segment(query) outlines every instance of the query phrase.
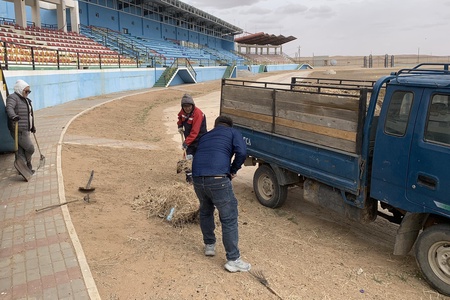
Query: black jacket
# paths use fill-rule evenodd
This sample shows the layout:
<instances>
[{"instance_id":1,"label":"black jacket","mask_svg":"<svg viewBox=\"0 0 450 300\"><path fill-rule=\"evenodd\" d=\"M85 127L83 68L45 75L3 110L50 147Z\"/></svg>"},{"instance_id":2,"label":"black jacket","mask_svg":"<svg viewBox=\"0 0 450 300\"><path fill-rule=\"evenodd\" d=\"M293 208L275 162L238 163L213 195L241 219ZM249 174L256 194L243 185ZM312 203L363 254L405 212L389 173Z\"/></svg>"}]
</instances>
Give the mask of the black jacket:
<instances>
[{"instance_id":1,"label":"black jacket","mask_svg":"<svg viewBox=\"0 0 450 300\"><path fill-rule=\"evenodd\" d=\"M30 131L34 126L34 113L31 101L29 98L25 98L20 95L16 93L13 93L8 96L6 100L6 112L8 116L8 127L11 131L15 129L14 128L12 119L19 115L20 119L18 124L19 132L24 131Z\"/></svg>"}]
</instances>

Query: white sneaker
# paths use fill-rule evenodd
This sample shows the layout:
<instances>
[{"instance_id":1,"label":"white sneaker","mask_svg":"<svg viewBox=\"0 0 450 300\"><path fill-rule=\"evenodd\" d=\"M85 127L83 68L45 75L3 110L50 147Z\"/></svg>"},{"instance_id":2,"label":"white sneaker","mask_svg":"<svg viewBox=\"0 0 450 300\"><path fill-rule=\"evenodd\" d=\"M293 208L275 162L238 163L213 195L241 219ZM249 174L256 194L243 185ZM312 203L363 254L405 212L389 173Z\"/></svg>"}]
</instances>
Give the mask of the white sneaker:
<instances>
[{"instance_id":1,"label":"white sneaker","mask_svg":"<svg viewBox=\"0 0 450 300\"><path fill-rule=\"evenodd\" d=\"M251 269L251 265L248 263L238 258L237 260L233 261L226 261L228 262L224 265L225 269L229 271L230 272L246 272L250 270Z\"/></svg>"},{"instance_id":2,"label":"white sneaker","mask_svg":"<svg viewBox=\"0 0 450 300\"><path fill-rule=\"evenodd\" d=\"M208 256L215 256L215 244L206 244L205 247L205 255Z\"/></svg>"}]
</instances>

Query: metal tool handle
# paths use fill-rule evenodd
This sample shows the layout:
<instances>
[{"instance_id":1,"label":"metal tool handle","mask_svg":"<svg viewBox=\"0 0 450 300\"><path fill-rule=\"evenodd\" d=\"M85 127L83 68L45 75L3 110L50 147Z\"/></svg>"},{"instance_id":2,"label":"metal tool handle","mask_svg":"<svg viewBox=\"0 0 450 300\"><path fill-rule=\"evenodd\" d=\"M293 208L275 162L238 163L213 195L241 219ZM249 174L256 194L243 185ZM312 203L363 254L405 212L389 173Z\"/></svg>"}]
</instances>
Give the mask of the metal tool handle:
<instances>
[{"instance_id":1,"label":"metal tool handle","mask_svg":"<svg viewBox=\"0 0 450 300\"><path fill-rule=\"evenodd\" d=\"M19 151L18 150L18 121L13 122L15 123L15 152Z\"/></svg>"},{"instance_id":2,"label":"metal tool handle","mask_svg":"<svg viewBox=\"0 0 450 300\"><path fill-rule=\"evenodd\" d=\"M34 138L40 155L42 158L42 155L40 147L38 141L36 137L36 135L37 134L33 133Z\"/></svg>"},{"instance_id":3,"label":"metal tool handle","mask_svg":"<svg viewBox=\"0 0 450 300\"><path fill-rule=\"evenodd\" d=\"M74 200L73 200L58 204L52 205L38 209L34 210L37 212L45 210L54 208L74 202L78 201L78 199Z\"/></svg>"},{"instance_id":4,"label":"metal tool handle","mask_svg":"<svg viewBox=\"0 0 450 300\"><path fill-rule=\"evenodd\" d=\"M86 186L86 189L90 189L90 186L93 179L94 174L94 170L92 170L91 173L90 177Z\"/></svg>"},{"instance_id":5,"label":"metal tool handle","mask_svg":"<svg viewBox=\"0 0 450 300\"><path fill-rule=\"evenodd\" d=\"M182 143L183 144L185 139L184 136L183 132L180 132ZM183 148L183 159L187 158L186 157L186 149Z\"/></svg>"}]
</instances>

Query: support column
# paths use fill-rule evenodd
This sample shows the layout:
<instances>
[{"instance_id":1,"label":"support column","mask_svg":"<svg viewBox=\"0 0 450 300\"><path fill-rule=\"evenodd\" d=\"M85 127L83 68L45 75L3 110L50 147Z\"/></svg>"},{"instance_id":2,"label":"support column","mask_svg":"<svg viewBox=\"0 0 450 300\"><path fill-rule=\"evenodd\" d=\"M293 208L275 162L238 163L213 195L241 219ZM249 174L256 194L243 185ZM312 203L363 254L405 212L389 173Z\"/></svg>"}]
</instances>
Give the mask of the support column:
<instances>
[{"instance_id":1,"label":"support column","mask_svg":"<svg viewBox=\"0 0 450 300\"><path fill-rule=\"evenodd\" d=\"M66 11L66 7L65 0L61 0L59 4L55 5L57 6L57 24L58 30L62 30L65 32L67 32L66 14L65 9Z\"/></svg>"},{"instance_id":2,"label":"support column","mask_svg":"<svg viewBox=\"0 0 450 300\"><path fill-rule=\"evenodd\" d=\"M34 3L31 7L32 17L32 21L36 27L41 27L41 23L40 8L40 0L34 0L33 3Z\"/></svg>"},{"instance_id":3,"label":"support column","mask_svg":"<svg viewBox=\"0 0 450 300\"><path fill-rule=\"evenodd\" d=\"M26 23L27 23L26 16L26 10L25 1L19 0L14 0L14 4L15 16L16 24L20 26L25 28L27 26Z\"/></svg>"},{"instance_id":4,"label":"support column","mask_svg":"<svg viewBox=\"0 0 450 300\"><path fill-rule=\"evenodd\" d=\"M79 26L80 22L79 17L79 12L78 1L74 1L73 4L74 6L70 8L70 15L71 27L71 31L74 32L79 33Z\"/></svg>"}]
</instances>

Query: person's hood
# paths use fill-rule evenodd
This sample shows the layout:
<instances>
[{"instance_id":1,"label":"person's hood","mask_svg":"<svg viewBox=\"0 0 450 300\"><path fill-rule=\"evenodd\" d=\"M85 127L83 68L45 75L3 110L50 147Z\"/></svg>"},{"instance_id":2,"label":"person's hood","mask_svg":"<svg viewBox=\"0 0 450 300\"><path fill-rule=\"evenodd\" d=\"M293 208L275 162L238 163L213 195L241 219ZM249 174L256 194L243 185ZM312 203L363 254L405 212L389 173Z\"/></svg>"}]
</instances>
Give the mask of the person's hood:
<instances>
[{"instance_id":1,"label":"person's hood","mask_svg":"<svg viewBox=\"0 0 450 300\"><path fill-rule=\"evenodd\" d=\"M191 96L188 94L184 94L181 100L181 106L183 106L183 104L190 104L194 106L195 106L194 100L193 100L192 96Z\"/></svg>"},{"instance_id":2,"label":"person's hood","mask_svg":"<svg viewBox=\"0 0 450 300\"><path fill-rule=\"evenodd\" d=\"M23 94L23 90L28 87L29 87L29 84L24 81L19 79L20 80L17 80L14 86L14 92L18 93L21 97Z\"/></svg>"}]
</instances>

